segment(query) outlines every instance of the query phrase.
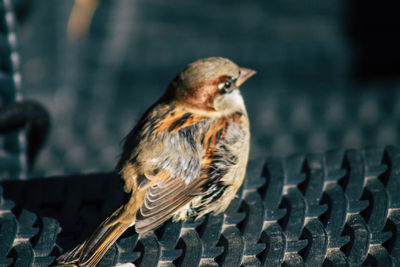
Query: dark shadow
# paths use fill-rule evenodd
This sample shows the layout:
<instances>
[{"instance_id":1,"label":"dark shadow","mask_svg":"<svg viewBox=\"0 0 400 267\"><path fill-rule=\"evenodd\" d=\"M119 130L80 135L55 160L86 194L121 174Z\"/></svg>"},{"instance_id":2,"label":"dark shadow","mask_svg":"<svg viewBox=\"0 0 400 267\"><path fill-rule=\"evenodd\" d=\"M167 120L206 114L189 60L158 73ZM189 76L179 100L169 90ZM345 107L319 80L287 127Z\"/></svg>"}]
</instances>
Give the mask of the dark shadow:
<instances>
[{"instance_id":1,"label":"dark shadow","mask_svg":"<svg viewBox=\"0 0 400 267\"><path fill-rule=\"evenodd\" d=\"M385 80L395 78L400 78L400 55L399 51L400 43L400 20L398 15L400 8L400 1L390 0L377 3L376 1L368 0L348 0L345 28L346 34L351 42L352 53L353 57L352 74L352 78L358 81L366 81Z\"/></svg>"},{"instance_id":2,"label":"dark shadow","mask_svg":"<svg viewBox=\"0 0 400 267\"><path fill-rule=\"evenodd\" d=\"M41 178L27 181L10 181L0 183L3 188L3 198L7 200L11 200L16 203L13 212L17 216L24 210L30 211L41 217L48 217L56 219L60 224L62 230L57 239L57 244L64 249L68 249L78 244L90 235L100 223L124 202L125 194L122 187L122 181L116 173L100 173L102 174L78 175L63 177Z\"/></svg>"}]
</instances>

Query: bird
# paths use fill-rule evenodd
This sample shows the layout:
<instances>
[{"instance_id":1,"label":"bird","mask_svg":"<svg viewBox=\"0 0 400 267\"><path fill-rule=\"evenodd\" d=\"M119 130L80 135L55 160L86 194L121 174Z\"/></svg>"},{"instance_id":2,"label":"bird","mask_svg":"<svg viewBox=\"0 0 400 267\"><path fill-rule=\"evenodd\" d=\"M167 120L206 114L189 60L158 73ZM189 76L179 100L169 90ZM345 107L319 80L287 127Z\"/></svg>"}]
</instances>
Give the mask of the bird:
<instances>
[{"instance_id":1,"label":"bird","mask_svg":"<svg viewBox=\"0 0 400 267\"><path fill-rule=\"evenodd\" d=\"M65 266L96 266L106 252L128 227L134 226L138 235L151 230L171 218L175 221L184 221L190 218L198 219L207 214L218 214L226 210L244 180L249 155L250 139L250 132L248 114L239 87L257 72L248 68L240 67L230 60L222 57L212 57L197 60L185 67L170 83L165 92L144 114L125 139L122 153L116 167L117 171L124 181L124 190L129 196L123 205L104 221L89 238L75 248L59 257L56 262Z\"/></svg>"}]
</instances>

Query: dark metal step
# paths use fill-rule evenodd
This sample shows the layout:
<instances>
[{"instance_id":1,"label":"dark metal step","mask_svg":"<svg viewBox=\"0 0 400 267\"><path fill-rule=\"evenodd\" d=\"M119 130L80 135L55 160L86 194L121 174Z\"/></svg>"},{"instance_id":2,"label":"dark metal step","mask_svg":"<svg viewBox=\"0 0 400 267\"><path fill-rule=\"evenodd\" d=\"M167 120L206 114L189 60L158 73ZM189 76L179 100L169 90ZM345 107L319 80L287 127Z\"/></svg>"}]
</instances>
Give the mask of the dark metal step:
<instances>
[{"instance_id":1,"label":"dark metal step","mask_svg":"<svg viewBox=\"0 0 400 267\"><path fill-rule=\"evenodd\" d=\"M335 151L322 154L296 155L284 158L250 161L244 185L226 213L216 216L208 216L196 222L175 223L168 221L153 231L147 232L140 237L130 228L107 253L99 266L110 266L118 263L133 262L140 266L354 266L400 266L400 193L400 147L387 147L386 149L372 148L361 150ZM102 220L106 217L123 201L122 183L115 173L104 173L63 177L43 178L26 181L11 181L2 183L3 190L0 205L0 264L20 266L48 266L63 251L72 247L89 235Z\"/></svg>"}]
</instances>

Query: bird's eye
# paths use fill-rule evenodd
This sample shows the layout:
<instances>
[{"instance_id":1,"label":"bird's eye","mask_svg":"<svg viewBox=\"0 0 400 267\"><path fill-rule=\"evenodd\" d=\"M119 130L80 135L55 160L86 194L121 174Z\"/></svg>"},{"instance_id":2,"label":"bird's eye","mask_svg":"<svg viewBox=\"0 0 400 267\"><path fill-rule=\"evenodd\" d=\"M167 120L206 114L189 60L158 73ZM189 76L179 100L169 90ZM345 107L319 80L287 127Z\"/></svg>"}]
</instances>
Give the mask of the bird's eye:
<instances>
[{"instance_id":1,"label":"bird's eye","mask_svg":"<svg viewBox=\"0 0 400 267\"><path fill-rule=\"evenodd\" d=\"M227 81L218 85L219 89L224 92L229 92L233 89L233 85L232 81Z\"/></svg>"}]
</instances>

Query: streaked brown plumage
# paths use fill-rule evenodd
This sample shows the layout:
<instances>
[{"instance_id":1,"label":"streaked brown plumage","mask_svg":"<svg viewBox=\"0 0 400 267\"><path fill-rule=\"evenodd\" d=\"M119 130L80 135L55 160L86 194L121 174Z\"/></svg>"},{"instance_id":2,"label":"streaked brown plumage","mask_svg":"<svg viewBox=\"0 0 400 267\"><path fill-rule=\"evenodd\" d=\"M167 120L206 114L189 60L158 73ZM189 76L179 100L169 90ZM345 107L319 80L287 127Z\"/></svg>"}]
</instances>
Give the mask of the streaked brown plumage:
<instances>
[{"instance_id":1,"label":"streaked brown plumage","mask_svg":"<svg viewBox=\"0 0 400 267\"><path fill-rule=\"evenodd\" d=\"M243 99L238 89L241 84L256 72L252 70L239 67L228 59L218 57L202 59L191 64L176 76L164 94L143 116L127 137L122 155L116 168L125 181L124 190L131 195L129 200L101 224L88 240L71 251L59 257L58 262L62 264L76 264L80 266L95 266L107 250L127 228L134 224L136 232L141 233L152 229L172 217L176 220L185 220L191 217L198 218L208 213L220 213L226 209L242 183L248 159L250 132L248 118Z\"/></svg>"}]
</instances>

